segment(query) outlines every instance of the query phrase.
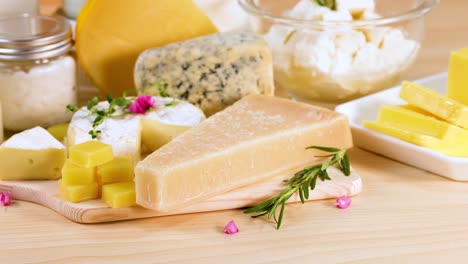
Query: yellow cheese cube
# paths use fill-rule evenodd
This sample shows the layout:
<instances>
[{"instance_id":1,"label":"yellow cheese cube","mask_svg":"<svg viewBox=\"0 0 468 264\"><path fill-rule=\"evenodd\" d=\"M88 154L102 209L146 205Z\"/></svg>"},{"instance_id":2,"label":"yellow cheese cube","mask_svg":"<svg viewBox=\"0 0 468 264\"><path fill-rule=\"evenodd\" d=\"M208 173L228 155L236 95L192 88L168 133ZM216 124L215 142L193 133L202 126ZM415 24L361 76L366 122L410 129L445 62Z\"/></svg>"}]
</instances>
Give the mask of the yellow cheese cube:
<instances>
[{"instance_id":1,"label":"yellow cheese cube","mask_svg":"<svg viewBox=\"0 0 468 264\"><path fill-rule=\"evenodd\" d=\"M63 124L59 124L51 126L46 130L53 136L53 137L60 141L63 141L66 136L68 131L69 123L61 123Z\"/></svg>"},{"instance_id":2,"label":"yellow cheese cube","mask_svg":"<svg viewBox=\"0 0 468 264\"><path fill-rule=\"evenodd\" d=\"M124 182L120 183L115 183L111 184L103 185L102 190L102 198L110 207L115 208L119 208L132 206L136 205L136 199L135 186L134 182Z\"/></svg>"},{"instance_id":3,"label":"yellow cheese cube","mask_svg":"<svg viewBox=\"0 0 468 264\"><path fill-rule=\"evenodd\" d=\"M465 105L468 105L468 47L460 50L455 51L451 54L450 59L448 75L448 86L447 93L448 97L452 99Z\"/></svg>"},{"instance_id":4,"label":"yellow cheese cube","mask_svg":"<svg viewBox=\"0 0 468 264\"><path fill-rule=\"evenodd\" d=\"M131 157L125 156L127 157L116 157L111 161L97 167L97 172L98 182L103 185L112 183L133 181L134 177L134 166L133 161Z\"/></svg>"},{"instance_id":5,"label":"yellow cheese cube","mask_svg":"<svg viewBox=\"0 0 468 264\"><path fill-rule=\"evenodd\" d=\"M451 156L464 157L468 157L468 143L463 143L447 142L434 137L395 127L394 126L381 123L368 121L364 121L363 125L367 128L411 143L417 145L428 148L447 155Z\"/></svg>"},{"instance_id":6,"label":"yellow cheese cube","mask_svg":"<svg viewBox=\"0 0 468 264\"><path fill-rule=\"evenodd\" d=\"M158 149L162 146L169 142L174 138L179 135L191 128L190 126L186 126L167 124L159 121L146 118L142 118L142 141L145 147L148 151L152 152Z\"/></svg>"},{"instance_id":7,"label":"yellow cheese cube","mask_svg":"<svg viewBox=\"0 0 468 264\"><path fill-rule=\"evenodd\" d=\"M432 90L410 82L403 82L399 96L410 104L420 108L444 120L453 124L464 128L468 128L468 107L436 92Z\"/></svg>"},{"instance_id":8,"label":"yellow cheese cube","mask_svg":"<svg viewBox=\"0 0 468 264\"><path fill-rule=\"evenodd\" d=\"M69 157L71 161L80 166L89 167L94 167L103 164L112 160L113 158L113 154L111 145L109 145L96 141L88 141L83 143L70 147L69 152Z\"/></svg>"},{"instance_id":9,"label":"yellow cheese cube","mask_svg":"<svg viewBox=\"0 0 468 264\"><path fill-rule=\"evenodd\" d=\"M406 106L382 106L379 112L378 123L385 124L417 133L428 135L445 141L462 142L468 142L468 130L459 127L435 118L428 113L413 106L408 105Z\"/></svg>"},{"instance_id":10,"label":"yellow cheese cube","mask_svg":"<svg viewBox=\"0 0 468 264\"><path fill-rule=\"evenodd\" d=\"M88 200L97 199L98 197L98 184L95 182L90 184L82 185L66 185L63 180L59 180L59 189L61 197L68 201L76 203Z\"/></svg>"},{"instance_id":11,"label":"yellow cheese cube","mask_svg":"<svg viewBox=\"0 0 468 264\"><path fill-rule=\"evenodd\" d=\"M79 166L69 160L67 160L62 170L62 180L63 184L68 185L83 185L90 184L96 182L95 171L95 167L85 167Z\"/></svg>"}]
</instances>

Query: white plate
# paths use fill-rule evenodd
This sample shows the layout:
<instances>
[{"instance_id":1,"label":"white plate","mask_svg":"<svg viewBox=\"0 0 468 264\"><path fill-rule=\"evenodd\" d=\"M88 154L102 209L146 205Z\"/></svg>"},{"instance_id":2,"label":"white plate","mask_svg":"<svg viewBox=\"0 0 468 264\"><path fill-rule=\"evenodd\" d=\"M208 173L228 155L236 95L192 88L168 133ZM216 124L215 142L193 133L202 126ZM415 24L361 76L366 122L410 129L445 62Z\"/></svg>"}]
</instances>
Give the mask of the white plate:
<instances>
[{"instance_id":1,"label":"white plate","mask_svg":"<svg viewBox=\"0 0 468 264\"><path fill-rule=\"evenodd\" d=\"M380 133L364 128L362 124L364 120L376 121L380 106L386 104L404 104L405 102L399 98L400 87L396 87L337 106L335 110L348 116L352 130L354 143L358 147L371 151L436 174L458 181L468 181L468 158L451 157ZM446 91L447 73L439 74L415 81L415 82L444 94Z\"/></svg>"}]
</instances>

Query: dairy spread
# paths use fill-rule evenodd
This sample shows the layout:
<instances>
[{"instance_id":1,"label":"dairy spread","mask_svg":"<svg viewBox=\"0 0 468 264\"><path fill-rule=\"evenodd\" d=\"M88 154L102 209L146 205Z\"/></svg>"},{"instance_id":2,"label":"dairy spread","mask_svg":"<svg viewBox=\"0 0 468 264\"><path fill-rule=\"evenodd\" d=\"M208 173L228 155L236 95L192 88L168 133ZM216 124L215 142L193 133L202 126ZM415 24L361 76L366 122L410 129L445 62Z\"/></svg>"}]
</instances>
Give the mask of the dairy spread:
<instances>
[{"instance_id":1,"label":"dairy spread","mask_svg":"<svg viewBox=\"0 0 468 264\"><path fill-rule=\"evenodd\" d=\"M349 24L343 24L325 25L322 30L299 30L290 26L280 25L273 25L266 34L265 38L273 49L276 81L290 92L294 97L312 99L329 102L338 102L361 96L368 93L390 87L399 81L401 73L408 67L415 58L419 47L419 43L406 37L403 31L397 28L387 27L376 27L354 28ZM338 1L336 10L318 5L315 1L301 0L294 8L283 13L283 16L298 19L318 21L331 21L348 22L358 20L375 19L380 17L375 11L375 4L373 0L344 0Z\"/></svg>"}]
</instances>

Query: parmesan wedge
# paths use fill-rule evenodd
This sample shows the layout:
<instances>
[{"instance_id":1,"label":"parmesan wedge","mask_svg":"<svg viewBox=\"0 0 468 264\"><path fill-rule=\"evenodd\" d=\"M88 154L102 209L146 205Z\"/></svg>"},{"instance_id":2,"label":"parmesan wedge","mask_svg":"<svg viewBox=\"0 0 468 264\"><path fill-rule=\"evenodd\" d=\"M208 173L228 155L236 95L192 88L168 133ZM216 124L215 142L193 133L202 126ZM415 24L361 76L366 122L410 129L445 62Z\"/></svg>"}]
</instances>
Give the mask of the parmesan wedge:
<instances>
[{"instance_id":1,"label":"parmesan wedge","mask_svg":"<svg viewBox=\"0 0 468 264\"><path fill-rule=\"evenodd\" d=\"M338 113L325 109L274 97L258 95L252 95L244 98L225 110L216 114L173 140L137 164L135 171L135 179L138 204L144 207L163 212L186 206L229 191L247 185L272 177L277 173L302 164L316 161L318 152L314 150L306 150L307 146L316 145L340 148L350 148L352 144L351 132L346 117Z\"/></svg>"}]
</instances>

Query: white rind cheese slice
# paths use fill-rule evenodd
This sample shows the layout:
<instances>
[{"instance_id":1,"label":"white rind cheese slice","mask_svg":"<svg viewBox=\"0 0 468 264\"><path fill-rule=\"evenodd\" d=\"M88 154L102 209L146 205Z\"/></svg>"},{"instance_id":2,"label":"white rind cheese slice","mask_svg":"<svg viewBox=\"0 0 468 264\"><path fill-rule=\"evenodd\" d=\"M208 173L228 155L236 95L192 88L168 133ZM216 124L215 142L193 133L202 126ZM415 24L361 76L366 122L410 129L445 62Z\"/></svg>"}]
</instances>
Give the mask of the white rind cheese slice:
<instances>
[{"instance_id":1,"label":"white rind cheese slice","mask_svg":"<svg viewBox=\"0 0 468 264\"><path fill-rule=\"evenodd\" d=\"M131 115L131 114L116 118L107 118L96 128L101 131L101 133L98 138L100 142L111 145L115 156L131 156L135 162L136 161L140 160L141 138L141 130L140 115ZM83 107L74 114L70 123L67 135L67 141L68 147L79 144L84 142L93 140L89 132L92 128L92 124L95 116L89 114L85 107ZM97 107L108 108L108 102L100 102Z\"/></svg>"},{"instance_id":2,"label":"white rind cheese slice","mask_svg":"<svg viewBox=\"0 0 468 264\"><path fill-rule=\"evenodd\" d=\"M187 130L205 120L205 117L202 111L198 108L187 102L178 100L173 103L174 99L170 98L154 97L156 105L172 105L167 107L160 107L153 111L148 112L141 120L142 124L142 143L144 148L144 152L153 152Z\"/></svg>"},{"instance_id":3,"label":"white rind cheese slice","mask_svg":"<svg viewBox=\"0 0 468 264\"><path fill-rule=\"evenodd\" d=\"M137 203L141 206L163 212L183 207L228 191L263 180L293 167L317 160L317 151L304 149L309 146L314 145L342 148L348 148L352 146L351 134L346 117L338 113L309 105L268 96L252 95L245 98L201 123L173 140L137 164L135 171L136 177Z\"/></svg>"},{"instance_id":4,"label":"white rind cheese slice","mask_svg":"<svg viewBox=\"0 0 468 264\"><path fill-rule=\"evenodd\" d=\"M0 147L0 180L34 180L57 179L61 176L60 171L65 161L66 157L65 147L48 132L44 129L40 127L36 127L14 135L6 141Z\"/></svg>"},{"instance_id":5,"label":"white rind cheese slice","mask_svg":"<svg viewBox=\"0 0 468 264\"><path fill-rule=\"evenodd\" d=\"M155 87L163 83L170 84L166 91L172 97L188 101L202 109L206 115L211 115L221 110L247 95L254 94L274 95L272 56L269 46L261 36L251 32L226 32L193 39L168 45L160 48L148 49L140 55L135 65L134 78L137 89L140 94L160 95L161 91Z\"/></svg>"},{"instance_id":6,"label":"white rind cheese slice","mask_svg":"<svg viewBox=\"0 0 468 264\"><path fill-rule=\"evenodd\" d=\"M145 145L150 151L153 151L176 136L172 134L167 135L173 131L160 130L161 126L166 127L181 126L185 129L181 133L205 119L202 111L189 103L177 100L173 103L174 99L170 98L154 97L156 107L155 110L149 111L145 115L137 114L131 114L120 116L110 118L106 118L103 122L97 129L101 131L98 140L104 143L111 145L115 156L131 156L136 161L140 161L141 149L141 144ZM68 145L71 146L84 142L92 140L89 132L92 128L92 122L96 116L90 116L85 106L75 113L70 123L67 138ZM108 102L100 102L97 107L108 108Z\"/></svg>"}]
</instances>

